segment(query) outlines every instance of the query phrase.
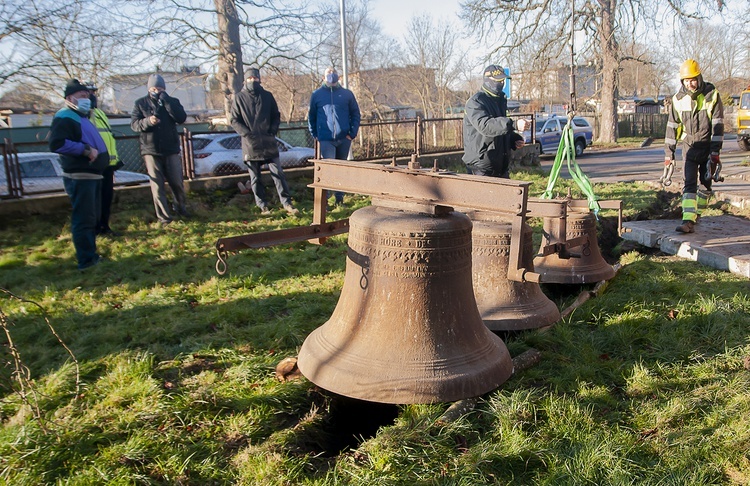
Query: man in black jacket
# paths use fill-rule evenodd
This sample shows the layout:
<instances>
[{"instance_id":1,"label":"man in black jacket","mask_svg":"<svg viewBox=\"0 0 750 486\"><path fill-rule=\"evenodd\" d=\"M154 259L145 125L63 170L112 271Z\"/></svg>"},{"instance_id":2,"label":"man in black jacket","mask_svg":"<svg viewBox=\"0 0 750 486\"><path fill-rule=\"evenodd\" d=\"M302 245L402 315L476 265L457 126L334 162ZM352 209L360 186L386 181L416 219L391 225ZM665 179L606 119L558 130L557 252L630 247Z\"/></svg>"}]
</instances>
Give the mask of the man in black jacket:
<instances>
[{"instance_id":1,"label":"man in black jacket","mask_svg":"<svg viewBox=\"0 0 750 486\"><path fill-rule=\"evenodd\" d=\"M261 87L259 69L250 67L245 74L245 87L235 95L230 112L230 124L241 137L244 162L248 165L250 174L250 185L254 195L256 204L264 215L270 213L266 199L265 188L261 180L261 165L267 164L283 207L289 214L297 214L298 210L292 206L289 188L280 163L278 146L276 137L280 124L280 114L276 101L272 94Z\"/></svg>"},{"instance_id":2,"label":"man in black jacket","mask_svg":"<svg viewBox=\"0 0 750 486\"><path fill-rule=\"evenodd\" d=\"M76 79L70 79L64 88L65 106L55 114L50 128L49 149L60 155L60 162L63 172L63 183L72 205L71 229L79 269L83 270L99 263L100 259L96 246L96 228L100 217L102 173L111 161L104 141L96 128L88 118L91 107L88 88Z\"/></svg>"},{"instance_id":3,"label":"man in black jacket","mask_svg":"<svg viewBox=\"0 0 750 486\"><path fill-rule=\"evenodd\" d=\"M509 178L510 151L524 146L523 136L514 132L513 120L507 117L507 100L503 88L507 77L502 67L495 65L491 65L484 69L482 88L466 102L463 126L464 152L463 160L470 174ZM521 132L525 127L518 126Z\"/></svg>"},{"instance_id":4,"label":"man in black jacket","mask_svg":"<svg viewBox=\"0 0 750 486\"><path fill-rule=\"evenodd\" d=\"M134 132L140 132L140 148L150 179L151 190L157 219L163 226L173 221L168 208L165 186L165 181L169 184L174 198L173 210L184 217L189 217L186 207L186 199L183 182L183 175L180 154L180 141L176 126L185 122L186 114L179 100L166 94L165 80L158 74L152 74L148 81L148 95L136 100L131 116L131 127Z\"/></svg>"}]
</instances>

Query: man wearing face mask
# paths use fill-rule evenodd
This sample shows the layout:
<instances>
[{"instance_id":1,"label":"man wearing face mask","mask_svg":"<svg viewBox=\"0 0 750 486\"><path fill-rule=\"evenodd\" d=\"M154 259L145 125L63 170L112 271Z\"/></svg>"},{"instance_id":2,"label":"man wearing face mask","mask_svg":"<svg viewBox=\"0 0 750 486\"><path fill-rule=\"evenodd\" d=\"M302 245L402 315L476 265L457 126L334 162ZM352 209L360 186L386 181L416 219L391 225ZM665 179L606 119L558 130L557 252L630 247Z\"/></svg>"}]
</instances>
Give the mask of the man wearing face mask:
<instances>
[{"instance_id":1,"label":"man wearing face mask","mask_svg":"<svg viewBox=\"0 0 750 486\"><path fill-rule=\"evenodd\" d=\"M76 79L70 79L64 89L65 106L55 114L50 129L49 147L51 151L60 154L60 162L63 172L63 183L72 205L71 229L79 269L82 270L95 265L100 261L96 246L96 227L99 219L102 177L102 173L109 164L109 155L104 141L96 128L88 118L91 107L88 88Z\"/></svg>"},{"instance_id":2,"label":"man wearing face mask","mask_svg":"<svg viewBox=\"0 0 750 486\"><path fill-rule=\"evenodd\" d=\"M507 117L507 99L503 90L507 76L501 66L491 65L484 69L482 88L465 103L465 115L463 123L464 154L463 159L469 173L473 174L505 178L509 178L510 151L524 146L524 138L514 131L513 120ZM523 131L526 123L519 119L519 130Z\"/></svg>"},{"instance_id":3,"label":"man wearing face mask","mask_svg":"<svg viewBox=\"0 0 750 486\"><path fill-rule=\"evenodd\" d=\"M319 143L321 157L327 159L337 159L344 160L348 158L352 141L357 135L360 124L361 116L360 109L353 93L339 84L339 77L337 71L332 67L328 67L324 73L322 86L313 92L311 96L308 117L308 125L310 133ZM334 192L335 204L340 206L343 202L343 192Z\"/></svg>"},{"instance_id":4,"label":"man wearing face mask","mask_svg":"<svg viewBox=\"0 0 750 486\"><path fill-rule=\"evenodd\" d=\"M674 164L674 156L678 141L682 141L682 155L684 166L684 183L682 199L682 224L675 229L678 233L693 233L700 214L707 206L710 197L713 177L720 181L719 174L720 160L719 153L722 148L724 131L723 116L723 105L719 94L714 85L704 81L699 65L694 59L688 59L681 65L680 72L681 88L672 98L665 135L665 165ZM698 180L704 186L705 190L698 189Z\"/></svg>"},{"instance_id":5,"label":"man wearing face mask","mask_svg":"<svg viewBox=\"0 0 750 486\"><path fill-rule=\"evenodd\" d=\"M148 95L136 100L131 115L131 129L140 133L140 149L148 172L156 216L159 222L165 226L172 222L172 217L168 208L168 202L166 194L165 181L169 186L173 195L173 210L184 218L188 218L189 214L187 210L180 153L180 140L176 125L184 123L187 117L184 109L178 99L167 95L165 81L160 74L152 74L148 80Z\"/></svg>"},{"instance_id":6,"label":"man wearing face mask","mask_svg":"<svg viewBox=\"0 0 750 486\"><path fill-rule=\"evenodd\" d=\"M104 111L98 108L98 100L97 93L98 89L91 81L86 84L90 94L91 108L89 117L92 122L97 128L105 143L110 159L110 164L103 172L101 199L101 211L100 218L97 225L97 234L112 237L118 237L120 234L112 230L109 225L109 220L111 212L111 208L114 192L114 172L122 166L122 162L120 162L113 132L107 116Z\"/></svg>"},{"instance_id":7,"label":"man wearing face mask","mask_svg":"<svg viewBox=\"0 0 750 486\"><path fill-rule=\"evenodd\" d=\"M280 124L280 114L274 96L262 87L259 69L250 67L245 74L245 87L235 95L230 112L230 124L241 137L244 161L249 168L250 176L250 186L253 192L256 204L260 209L262 214L270 214L263 184L261 178L261 165L267 164L283 207L289 214L297 214L298 210L292 204L290 193L280 162L276 137Z\"/></svg>"}]
</instances>

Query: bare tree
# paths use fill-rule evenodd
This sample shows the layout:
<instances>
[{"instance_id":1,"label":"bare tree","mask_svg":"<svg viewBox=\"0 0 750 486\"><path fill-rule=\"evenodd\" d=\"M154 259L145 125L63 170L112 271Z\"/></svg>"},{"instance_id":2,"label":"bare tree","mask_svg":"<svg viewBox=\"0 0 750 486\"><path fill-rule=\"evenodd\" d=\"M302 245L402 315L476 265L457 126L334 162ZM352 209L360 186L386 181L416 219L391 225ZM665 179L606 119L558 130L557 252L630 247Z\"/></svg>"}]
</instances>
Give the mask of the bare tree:
<instances>
[{"instance_id":1,"label":"bare tree","mask_svg":"<svg viewBox=\"0 0 750 486\"><path fill-rule=\"evenodd\" d=\"M305 56L310 49L307 40L307 25L315 16L307 10L307 3L290 0L147 0L140 2L148 12L148 22L145 27L134 25L134 29L142 39L148 38L151 42L145 44L151 57L159 64L190 58L196 63L218 63L217 77L225 98L225 112L229 109L233 95L242 88L244 66L269 66Z\"/></svg>"},{"instance_id":2,"label":"bare tree","mask_svg":"<svg viewBox=\"0 0 750 486\"><path fill-rule=\"evenodd\" d=\"M228 117L230 111L233 94L241 90L243 83L243 65L240 32L240 23L234 0L214 0L216 9L218 33L218 77L224 96L224 110Z\"/></svg>"},{"instance_id":3,"label":"bare tree","mask_svg":"<svg viewBox=\"0 0 750 486\"><path fill-rule=\"evenodd\" d=\"M138 61L131 37L119 27L118 20L106 3L101 4L86 0L57 1L49 0L8 0L0 8L0 85L12 81L30 83L42 93L59 92L66 78L73 78L100 83L111 74L128 68Z\"/></svg>"},{"instance_id":4,"label":"bare tree","mask_svg":"<svg viewBox=\"0 0 750 486\"><path fill-rule=\"evenodd\" d=\"M749 78L750 74L747 69L747 61L750 56L747 46L750 41L750 30L747 25L720 25L712 24L706 21L693 21L680 30L676 39L677 55L675 61L680 62L687 58L694 58L699 62L705 78L718 82L735 78ZM700 49L696 49L695 41L696 37L701 39Z\"/></svg>"},{"instance_id":5,"label":"bare tree","mask_svg":"<svg viewBox=\"0 0 750 486\"><path fill-rule=\"evenodd\" d=\"M559 37L569 36L571 19L575 20L576 28L587 36L583 51L595 56L600 67L601 85L600 95L601 117L599 140L603 142L615 142L617 138L617 103L620 88L619 71L624 57L620 44L627 38L637 34L636 26L651 25L661 34L662 26L659 22L666 17L675 18L677 23L685 19L703 18L708 14L724 8L724 1L702 0L672 0L666 4L655 0L597 0L584 2L573 11L568 0L550 0L543 2L520 0L512 2L502 2L494 0L468 0L462 5L463 17L467 24L474 26L482 39L497 42L493 52L503 51L512 53L526 40L543 31L552 31Z\"/></svg>"},{"instance_id":6,"label":"bare tree","mask_svg":"<svg viewBox=\"0 0 750 486\"><path fill-rule=\"evenodd\" d=\"M395 39L383 33L381 25L372 17L370 9L370 0L346 0L346 35L348 70L354 73L369 69L375 69L388 66L398 54L400 47ZM322 69L331 65L338 68L342 67L341 48L341 39L339 27L339 10L338 1L328 6L325 15L318 16L318 23L315 29L326 35L322 40L318 57L318 67L322 76Z\"/></svg>"},{"instance_id":7,"label":"bare tree","mask_svg":"<svg viewBox=\"0 0 750 486\"><path fill-rule=\"evenodd\" d=\"M671 57L664 50L635 41L624 43L621 48L623 52L619 76L621 93L635 97L652 97L656 100L660 94L669 94L669 81L674 78Z\"/></svg>"},{"instance_id":8,"label":"bare tree","mask_svg":"<svg viewBox=\"0 0 750 486\"><path fill-rule=\"evenodd\" d=\"M442 116L446 110L456 100L450 89L460 74L461 61L467 56L459 47L459 29L447 21L436 21L428 14L412 17L403 40L404 46L402 64L411 68L407 71L398 71L403 73L404 82L414 94L418 95L424 115L428 117Z\"/></svg>"},{"instance_id":9,"label":"bare tree","mask_svg":"<svg viewBox=\"0 0 750 486\"><path fill-rule=\"evenodd\" d=\"M379 117L386 117L382 94L388 80L384 75L399 55L400 46L396 40L383 33L382 28L370 13L370 0L348 0L346 4L346 36L348 69L350 80L347 80L348 86L354 92L363 113L373 112ZM316 76L319 81L326 66L333 66L341 70L342 64L338 6L330 5L326 15L319 16L316 31L321 32L322 45L314 62Z\"/></svg>"}]
</instances>

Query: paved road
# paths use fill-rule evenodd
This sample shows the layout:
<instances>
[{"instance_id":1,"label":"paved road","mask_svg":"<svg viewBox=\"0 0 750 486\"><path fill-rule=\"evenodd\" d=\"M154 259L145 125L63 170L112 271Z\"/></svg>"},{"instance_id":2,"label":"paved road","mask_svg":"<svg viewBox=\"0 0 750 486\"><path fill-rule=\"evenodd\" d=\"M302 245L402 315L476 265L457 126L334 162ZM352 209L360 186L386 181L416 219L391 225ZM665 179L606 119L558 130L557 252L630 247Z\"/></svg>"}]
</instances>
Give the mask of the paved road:
<instances>
[{"instance_id":1,"label":"paved road","mask_svg":"<svg viewBox=\"0 0 750 486\"><path fill-rule=\"evenodd\" d=\"M684 235L676 232L675 228L680 220L633 221L624 223L623 238L640 244L657 248L666 253L697 261L710 266L750 278L750 220L733 216L704 216L693 234ZM664 147L660 144L646 148L623 150L590 150L577 160L579 166L592 182L647 182L656 188L663 187L657 182L663 171ZM734 139L727 138L721 156L725 181L713 184L715 197L726 201L739 208L750 208L750 152L740 151ZM677 192L682 190L682 169L679 161L668 190ZM554 158L542 157L542 167L549 168L553 164ZM566 166L561 171L561 177L570 178ZM677 160L681 160L681 152L677 152Z\"/></svg>"},{"instance_id":2,"label":"paved road","mask_svg":"<svg viewBox=\"0 0 750 486\"><path fill-rule=\"evenodd\" d=\"M645 148L597 151L595 148L588 150L576 160L579 166L592 182L647 182L657 185L663 171L664 150L663 143ZM750 207L750 152L740 151L734 138L728 135L721 154L722 166L722 174L725 178L725 182L715 183L713 187L717 198L721 198L740 208ZM682 182L681 151L678 149L676 169L672 178L673 183L668 189L681 192ZM541 162L542 167L549 169L555 161L553 157L543 156ZM560 172L561 177L570 178L565 165ZM746 166L740 165L744 162Z\"/></svg>"}]
</instances>

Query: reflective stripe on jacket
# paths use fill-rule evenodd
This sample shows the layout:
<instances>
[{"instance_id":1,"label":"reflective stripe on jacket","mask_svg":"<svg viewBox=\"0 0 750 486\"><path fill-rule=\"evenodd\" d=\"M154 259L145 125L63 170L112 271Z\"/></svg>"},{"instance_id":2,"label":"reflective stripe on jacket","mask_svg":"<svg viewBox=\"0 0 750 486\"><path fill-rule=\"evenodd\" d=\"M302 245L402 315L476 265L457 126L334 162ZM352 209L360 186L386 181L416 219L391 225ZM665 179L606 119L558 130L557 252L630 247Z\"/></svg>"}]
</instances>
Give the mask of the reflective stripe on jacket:
<instances>
[{"instance_id":1,"label":"reflective stripe on jacket","mask_svg":"<svg viewBox=\"0 0 750 486\"><path fill-rule=\"evenodd\" d=\"M704 83L703 90L693 99L690 94L684 87L673 97L665 134L665 155L674 159L674 154L678 140L689 146L709 148L712 153L719 153L723 144L724 127L723 118L723 105L719 93L711 83Z\"/></svg>"}]
</instances>

